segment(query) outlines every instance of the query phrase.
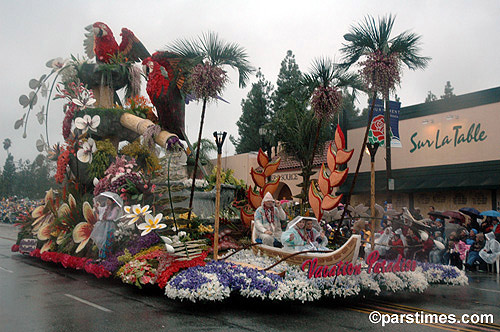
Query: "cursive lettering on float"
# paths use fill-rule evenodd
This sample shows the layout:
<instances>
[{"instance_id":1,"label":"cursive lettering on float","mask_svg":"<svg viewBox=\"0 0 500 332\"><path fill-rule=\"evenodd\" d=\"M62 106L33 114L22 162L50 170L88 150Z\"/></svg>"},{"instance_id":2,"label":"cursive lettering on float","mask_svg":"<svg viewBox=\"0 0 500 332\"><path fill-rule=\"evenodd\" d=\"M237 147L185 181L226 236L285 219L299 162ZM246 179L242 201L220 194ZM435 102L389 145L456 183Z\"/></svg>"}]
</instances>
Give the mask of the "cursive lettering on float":
<instances>
[{"instance_id":1,"label":"cursive lettering on float","mask_svg":"<svg viewBox=\"0 0 500 332\"><path fill-rule=\"evenodd\" d=\"M318 258L306 260L302 265L300 270L304 271L308 270L308 278L320 278L351 275L359 275L362 269L361 264L354 265L350 262L339 262L335 265L330 266L322 265L318 265ZM400 272L415 271L417 263L415 260L408 260L399 255L396 260L387 262L386 260L379 261L380 255L378 251L373 251L368 256L366 260L367 266L367 272L375 274L393 272Z\"/></svg>"}]
</instances>

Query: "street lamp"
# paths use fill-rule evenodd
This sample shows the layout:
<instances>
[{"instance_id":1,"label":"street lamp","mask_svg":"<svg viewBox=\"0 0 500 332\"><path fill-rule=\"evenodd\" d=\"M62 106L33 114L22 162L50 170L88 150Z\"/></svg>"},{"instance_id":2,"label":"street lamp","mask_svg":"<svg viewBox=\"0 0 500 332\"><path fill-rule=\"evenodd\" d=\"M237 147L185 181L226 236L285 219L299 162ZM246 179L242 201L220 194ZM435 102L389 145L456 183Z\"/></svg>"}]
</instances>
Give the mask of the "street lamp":
<instances>
[{"instance_id":1,"label":"street lamp","mask_svg":"<svg viewBox=\"0 0 500 332\"><path fill-rule=\"evenodd\" d=\"M260 128L259 129L259 134L261 138L261 144L263 148L267 153L269 160L271 160L271 144L265 138L270 132L266 127L262 127Z\"/></svg>"},{"instance_id":2,"label":"street lamp","mask_svg":"<svg viewBox=\"0 0 500 332\"><path fill-rule=\"evenodd\" d=\"M220 204L221 179L221 162L222 148L227 132L214 132L213 134L217 147L217 162L216 185L216 195L215 210L214 245L214 260L218 259L219 222Z\"/></svg>"},{"instance_id":3,"label":"street lamp","mask_svg":"<svg viewBox=\"0 0 500 332\"><path fill-rule=\"evenodd\" d=\"M371 224L371 249L374 250L375 220L375 166L374 168L375 162L375 156L380 143L376 142L374 143L367 143L366 146L368 151L367 151L370 156L371 168L370 186L371 192L370 198Z\"/></svg>"}]
</instances>

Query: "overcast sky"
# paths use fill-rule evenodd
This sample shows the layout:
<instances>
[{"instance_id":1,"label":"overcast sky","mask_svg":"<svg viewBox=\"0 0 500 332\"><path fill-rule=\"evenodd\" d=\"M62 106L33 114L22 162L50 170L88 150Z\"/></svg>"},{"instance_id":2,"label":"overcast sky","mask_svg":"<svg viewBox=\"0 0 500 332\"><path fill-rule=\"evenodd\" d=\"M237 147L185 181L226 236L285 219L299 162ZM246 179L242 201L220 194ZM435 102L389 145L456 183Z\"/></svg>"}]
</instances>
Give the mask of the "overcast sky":
<instances>
[{"instance_id":1,"label":"overcast sky","mask_svg":"<svg viewBox=\"0 0 500 332\"><path fill-rule=\"evenodd\" d=\"M21 130L14 130L14 123L24 112L18 101L19 95L29 93L28 81L32 78L38 78L49 70L44 66L47 60L57 57L68 58L71 54L83 56L84 27L97 21L107 23L120 43L120 28L126 27L133 31L151 53L162 48L174 39L195 37L207 31L216 31L223 40L237 43L246 48L253 66L261 69L267 80L275 84L280 65L288 50L293 50L301 71L307 72L314 57L327 56L339 61L344 35L351 25L358 23L368 14L376 17L391 13L397 15L393 35L409 30L422 35L421 54L433 58L427 69L414 72L404 69L401 86L397 91L403 107L423 102L429 89L439 97L443 92L446 81L451 81L455 94L462 94L500 86L500 35L498 25L500 1L399 1L255 1L209 1L205 0L191 1L96 1L92 0L54 1L0 0L1 90L0 108L2 117L0 123L0 143L6 138L12 139L11 152L16 159L33 159L36 155L35 141L44 131L33 116L28 123L28 137L23 139ZM231 81L223 96L230 104L213 104L208 107L203 137L210 137L214 130L223 130L237 137L236 122L241 114L241 100L246 97L255 76L246 89L238 89L236 72L229 70ZM50 143L62 142L61 129L63 114L61 104L53 103L49 113ZM186 129L191 142L197 139L202 105L193 103L186 108ZM234 154L234 147L227 141L224 153ZM6 152L0 148L0 168L4 163ZM361 96L363 108L367 97Z\"/></svg>"}]
</instances>

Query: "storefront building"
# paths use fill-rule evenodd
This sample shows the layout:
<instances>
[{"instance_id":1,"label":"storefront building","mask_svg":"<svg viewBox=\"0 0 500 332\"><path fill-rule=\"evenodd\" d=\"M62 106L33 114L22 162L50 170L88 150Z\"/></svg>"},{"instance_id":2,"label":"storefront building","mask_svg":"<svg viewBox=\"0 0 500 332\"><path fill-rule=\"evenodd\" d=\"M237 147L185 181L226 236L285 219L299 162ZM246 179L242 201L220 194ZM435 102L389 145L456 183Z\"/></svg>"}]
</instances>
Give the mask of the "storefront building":
<instances>
[{"instance_id":1,"label":"storefront building","mask_svg":"<svg viewBox=\"0 0 500 332\"><path fill-rule=\"evenodd\" d=\"M454 98L415 105L402 108L400 112L399 130L402 148L392 148L392 177L394 181L394 188L392 198L393 207L398 209L402 207L419 208L423 214L432 206L437 210L453 210L466 206L474 207L479 210L500 209L500 87L499 87L453 97ZM300 193L301 188L296 186L302 182L300 164L281 152L277 153L282 159L279 169L273 176L281 176L281 183L274 195L276 199L290 199ZM346 136L348 149L356 149L349 165L349 176L339 192L348 193L358 159L366 124L366 118L348 123ZM253 184L249 174L251 167L257 167L256 152L223 158L223 168L234 168L236 177L244 180L249 184ZM370 178L370 158L365 154L350 204L362 203L369 206ZM386 199L385 148L380 147L375 158L376 182L376 202L382 205ZM319 170L321 163L326 163L327 141L324 152L315 157L315 172ZM316 173L311 179L318 178Z\"/></svg>"},{"instance_id":2,"label":"storefront building","mask_svg":"<svg viewBox=\"0 0 500 332\"><path fill-rule=\"evenodd\" d=\"M427 212L430 205L439 210L454 210L466 206L474 207L479 210L500 209L500 88L494 88L436 101L401 108L399 127L402 148L392 148L392 176L394 180L393 207L398 208L405 206ZM370 187L370 159L367 155L363 161L354 191L352 202L368 204ZM377 203L383 204L386 194L385 149L380 147L375 159ZM348 148L360 149L366 124L359 121L348 125ZM341 191L345 192L349 191L357 161L355 157L349 162L350 174Z\"/></svg>"}]
</instances>

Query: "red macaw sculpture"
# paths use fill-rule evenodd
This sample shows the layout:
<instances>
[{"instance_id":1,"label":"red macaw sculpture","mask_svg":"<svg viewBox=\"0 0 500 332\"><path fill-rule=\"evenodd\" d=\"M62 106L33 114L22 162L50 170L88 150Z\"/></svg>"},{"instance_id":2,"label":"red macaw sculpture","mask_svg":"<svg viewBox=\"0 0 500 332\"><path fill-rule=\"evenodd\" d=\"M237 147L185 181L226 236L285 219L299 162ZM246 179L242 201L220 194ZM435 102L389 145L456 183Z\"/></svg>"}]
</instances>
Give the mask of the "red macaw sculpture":
<instances>
[{"instance_id":1,"label":"red macaw sculpture","mask_svg":"<svg viewBox=\"0 0 500 332\"><path fill-rule=\"evenodd\" d=\"M95 56L97 61L103 63L110 63L111 58L120 54L128 61L137 62L150 56L149 52L133 33L133 32L126 28L122 28L121 33L122 40L119 46L117 43L110 28L105 23L97 22L92 25L85 28L88 32L84 41L85 50L90 59Z\"/></svg>"},{"instance_id":2,"label":"red macaw sculpture","mask_svg":"<svg viewBox=\"0 0 500 332\"><path fill-rule=\"evenodd\" d=\"M185 97L186 93L184 83L190 67L189 60L182 58L175 53L162 51L154 53L151 57L146 58L143 62L148 80L146 89L151 101L156 108L161 127L170 132L174 133L181 139L185 140L184 134L185 130Z\"/></svg>"}]
</instances>

